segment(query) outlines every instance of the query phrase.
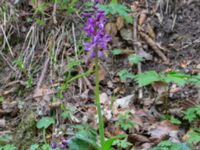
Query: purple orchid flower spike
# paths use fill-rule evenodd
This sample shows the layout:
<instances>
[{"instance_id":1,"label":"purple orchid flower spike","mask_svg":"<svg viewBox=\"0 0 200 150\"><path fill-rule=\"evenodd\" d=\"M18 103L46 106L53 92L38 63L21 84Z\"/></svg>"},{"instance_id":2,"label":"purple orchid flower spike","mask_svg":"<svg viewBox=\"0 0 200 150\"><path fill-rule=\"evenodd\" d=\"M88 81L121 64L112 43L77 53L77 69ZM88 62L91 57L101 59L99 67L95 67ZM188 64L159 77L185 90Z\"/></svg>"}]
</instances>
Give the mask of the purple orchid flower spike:
<instances>
[{"instance_id":1,"label":"purple orchid flower spike","mask_svg":"<svg viewBox=\"0 0 200 150\"><path fill-rule=\"evenodd\" d=\"M87 36L90 40L90 41L85 42L85 50L90 52L90 56L93 57L95 57L95 50L98 49L98 57L102 57L103 55L103 51L106 50L107 50L107 43L111 41L111 37L107 34L105 32L105 27L106 21L105 14L103 10L98 9L97 4L102 1L100 0L95 0L93 8L94 9L94 13L85 13L84 16L89 17L87 20L86 24L83 29L86 32Z\"/></svg>"}]
</instances>

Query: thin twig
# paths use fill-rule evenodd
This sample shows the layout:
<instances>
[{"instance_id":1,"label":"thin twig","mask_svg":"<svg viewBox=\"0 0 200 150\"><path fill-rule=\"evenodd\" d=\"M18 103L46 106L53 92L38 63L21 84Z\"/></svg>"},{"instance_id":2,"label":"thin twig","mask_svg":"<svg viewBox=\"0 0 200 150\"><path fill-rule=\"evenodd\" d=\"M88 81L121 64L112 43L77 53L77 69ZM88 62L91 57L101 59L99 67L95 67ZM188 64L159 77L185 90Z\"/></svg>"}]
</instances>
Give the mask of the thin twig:
<instances>
[{"instance_id":1,"label":"thin twig","mask_svg":"<svg viewBox=\"0 0 200 150\"><path fill-rule=\"evenodd\" d=\"M137 37L138 35L137 34L138 20L139 15L137 13L137 16L134 21L133 28L133 40L134 42L133 47L136 52L136 54L140 53L138 52L139 48L138 38ZM143 98L143 89L141 88L139 89L138 98L141 99ZM141 63L138 63L137 66L138 70L138 74L140 74L142 71L141 67Z\"/></svg>"},{"instance_id":2,"label":"thin twig","mask_svg":"<svg viewBox=\"0 0 200 150\"><path fill-rule=\"evenodd\" d=\"M6 35L2 25L0 26L4 36L4 38L6 42L10 52L11 56L14 57L14 54L9 43Z\"/></svg>"},{"instance_id":3,"label":"thin twig","mask_svg":"<svg viewBox=\"0 0 200 150\"><path fill-rule=\"evenodd\" d=\"M78 60L77 48L76 41L75 31L74 27L74 23L72 23L72 30L73 34L74 46L76 59Z\"/></svg>"},{"instance_id":4,"label":"thin twig","mask_svg":"<svg viewBox=\"0 0 200 150\"><path fill-rule=\"evenodd\" d=\"M53 20L54 24L57 24L56 15L57 4L57 0L55 0L53 8L53 14L52 12Z\"/></svg>"},{"instance_id":5,"label":"thin twig","mask_svg":"<svg viewBox=\"0 0 200 150\"><path fill-rule=\"evenodd\" d=\"M142 32L140 32L140 35L147 43L157 54L159 56L163 59L164 62L168 63L169 61L162 51L160 50L155 41L154 41L146 34Z\"/></svg>"},{"instance_id":6,"label":"thin twig","mask_svg":"<svg viewBox=\"0 0 200 150\"><path fill-rule=\"evenodd\" d=\"M0 55L4 61L12 70L16 72L16 70L11 64L7 58L6 58L2 52L2 50L0 50Z\"/></svg>"},{"instance_id":7,"label":"thin twig","mask_svg":"<svg viewBox=\"0 0 200 150\"><path fill-rule=\"evenodd\" d=\"M45 62L43 66L43 70L42 71L38 82L35 90L35 93L38 91L41 85L43 80L44 80L45 75L47 71L48 65L50 59L51 58L47 57Z\"/></svg>"}]
</instances>

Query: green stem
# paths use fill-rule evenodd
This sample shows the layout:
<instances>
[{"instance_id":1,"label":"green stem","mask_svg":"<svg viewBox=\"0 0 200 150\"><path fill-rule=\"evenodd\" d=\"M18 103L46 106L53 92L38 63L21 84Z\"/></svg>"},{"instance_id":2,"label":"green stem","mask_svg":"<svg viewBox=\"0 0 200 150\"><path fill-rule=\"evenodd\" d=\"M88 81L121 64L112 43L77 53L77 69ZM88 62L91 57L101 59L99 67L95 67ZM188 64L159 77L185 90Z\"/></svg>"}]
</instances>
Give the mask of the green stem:
<instances>
[{"instance_id":1,"label":"green stem","mask_svg":"<svg viewBox=\"0 0 200 150\"><path fill-rule=\"evenodd\" d=\"M96 104L98 116L98 120L99 124L98 123L100 136L101 147L103 147L104 143L104 127L103 118L101 110L101 107L99 93L100 95L99 88L99 75L98 60L98 50L96 50L95 53L95 77L96 75L95 82L95 94Z\"/></svg>"},{"instance_id":2,"label":"green stem","mask_svg":"<svg viewBox=\"0 0 200 150\"><path fill-rule=\"evenodd\" d=\"M83 77L87 76L93 73L93 70L88 70L88 71L75 76L76 77L71 78L71 79L66 81L67 84L71 83L71 82Z\"/></svg>"},{"instance_id":3,"label":"green stem","mask_svg":"<svg viewBox=\"0 0 200 150\"><path fill-rule=\"evenodd\" d=\"M46 144L47 144L46 137L46 129L43 129L43 140L45 143Z\"/></svg>"}]
</instances>

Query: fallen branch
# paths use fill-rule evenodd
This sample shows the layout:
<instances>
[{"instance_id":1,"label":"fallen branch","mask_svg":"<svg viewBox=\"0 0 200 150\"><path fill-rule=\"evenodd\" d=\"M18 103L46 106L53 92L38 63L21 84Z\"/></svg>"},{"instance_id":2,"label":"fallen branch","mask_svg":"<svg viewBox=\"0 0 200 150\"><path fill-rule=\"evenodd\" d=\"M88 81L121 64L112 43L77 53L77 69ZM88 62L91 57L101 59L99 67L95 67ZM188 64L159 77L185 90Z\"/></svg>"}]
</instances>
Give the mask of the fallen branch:
<instances>
[{"instance_id":1,"label":"fallen branch","mask_svg":"<svg viewBox=\"0 0 200 150\"><path fill-rule=\"evenodd\" d=\"M148 35L142 32L139 32L141 37L144 38L142 39L146 41L146 42L157 54L159 56L163 59L164 62L168 63L169 61L162 51L160 49L156 42L151 39Z\"/></svg>"}]
</instances>

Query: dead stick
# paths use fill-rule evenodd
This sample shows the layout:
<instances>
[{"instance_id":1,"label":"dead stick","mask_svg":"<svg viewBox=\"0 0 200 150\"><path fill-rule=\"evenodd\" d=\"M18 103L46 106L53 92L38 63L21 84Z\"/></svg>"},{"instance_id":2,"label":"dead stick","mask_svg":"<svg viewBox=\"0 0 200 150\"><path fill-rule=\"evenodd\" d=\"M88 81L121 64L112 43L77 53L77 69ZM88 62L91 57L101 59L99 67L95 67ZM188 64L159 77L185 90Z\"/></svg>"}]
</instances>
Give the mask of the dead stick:
<instances>
[{"instance_id":1,"label":"dead stick","mask_svg":"<svg viewBox=\"0 0 200 150\"><path fill-rule=\"evenodd\" d=\"M133 28L133 38L134 44L133 42L133 47L135 50L137 55L139 52L138 53L139 48L138 37L137 39L138 35L137 32L138 22L138 18L139 16L138 13L134 21ZM143 90L144 89L140 88L138 94L138 99L142 99L143 95ZM141 67L141 63L139 62L137 65L138 70L138 74L140 74L142 71Z\"/></svg>"},{"instance_id":2,"label":"dead stick","mask_svg":"<svg viewBox=\"0 0 200 150\"><path fill-rule=\"evenodd\" d=\"M35 92L36 94L39 89L41 85L47 71L49 60L50 60L49 57L48 57L45 62L43 68L42 72L41 73L40 77L35 90Z\"/></svg>"},{"instance_id":3,"label":"dead stick","mask_svg":"<svg viewBox=\"0 0 200 150\"><path fill-rule=\"evenodd\" d=\"M139 32L141 37L147 42L147 43L157 54L159 56L164 60L162 61L168 62L168 60L165 55L164 55L162 51L161 52L157 45L155 41L152 40L149 36L142 32Z\"/></svg>"}]
</instances>

